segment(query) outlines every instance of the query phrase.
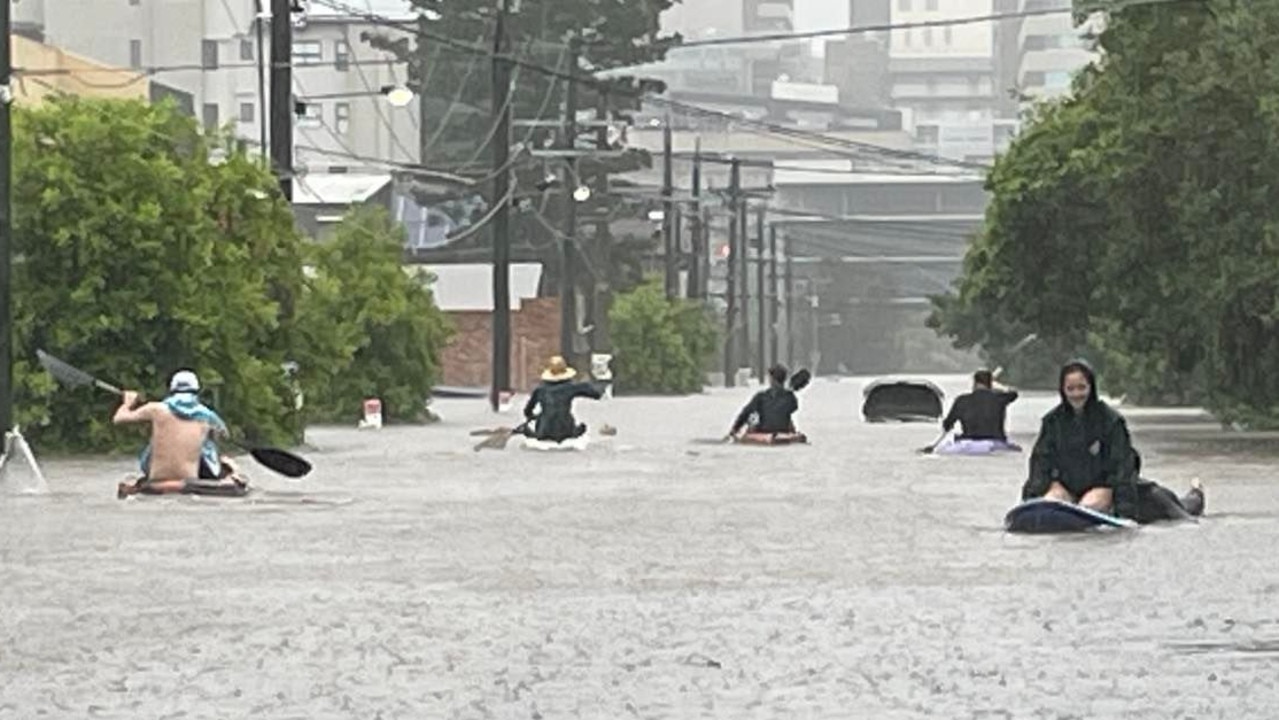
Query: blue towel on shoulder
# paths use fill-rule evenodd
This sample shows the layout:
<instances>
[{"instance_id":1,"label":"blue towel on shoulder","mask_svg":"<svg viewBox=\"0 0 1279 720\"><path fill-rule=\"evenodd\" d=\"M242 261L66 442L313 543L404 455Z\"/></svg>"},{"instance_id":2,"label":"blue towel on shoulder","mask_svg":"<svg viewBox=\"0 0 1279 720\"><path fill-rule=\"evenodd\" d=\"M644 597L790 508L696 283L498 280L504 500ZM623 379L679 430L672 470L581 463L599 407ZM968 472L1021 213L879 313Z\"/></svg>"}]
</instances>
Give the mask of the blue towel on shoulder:
<instances>
[{"instance_id":1,"label":"blue towel on shoulder","mask_svg":"<svg viewBox=\"0 0 1279 720\"><path fill-rule=\"evenodd\" d=\"M214 430L225 433L226 425L216 412L201 402L195 393L174 393L164 400L163 404L176 416L181 419L202 422ZM216 476L220 476L221 470L220 455L216 444L210 435L206 437L201 449L201 459L206 468ZM144 474L148 474L152 450L149 442L139 456L140 469Z\"/></svg>"}]
</instances>

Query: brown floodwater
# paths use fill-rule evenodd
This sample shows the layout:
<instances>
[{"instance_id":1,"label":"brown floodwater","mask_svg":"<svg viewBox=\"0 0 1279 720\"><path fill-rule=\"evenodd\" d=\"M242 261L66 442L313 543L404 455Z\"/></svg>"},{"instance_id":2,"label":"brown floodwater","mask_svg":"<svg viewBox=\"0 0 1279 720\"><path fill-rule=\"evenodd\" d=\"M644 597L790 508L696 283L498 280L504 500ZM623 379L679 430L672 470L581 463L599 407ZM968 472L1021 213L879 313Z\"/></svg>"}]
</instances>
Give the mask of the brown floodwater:
<instances>
[{"instance_id":1,"label":"brown floodwater","mask_svg":"<svg viewBox=\"0 0 1279 720\"><path fill-rule=\"evenodd\" d=\"M20 474L0 485L0 718L947 718L1274 718L1279 704L1279 502L1273 435L1229 433L1195 413L1127 409L1147 474L1180 491L1197 475L1208 487L1208 514L1201 522L1106 535L1022 538L1001 532L1002 515L1016 501L1027 457L926 457L914 451L937 435L934 425L870 425L860 420L862 379L818 380L803 394L800 421L814 444L784 449L697 445L689 439L722 435L748 392L720 390L684 399L618 399L580 406L584 419L621 430L583 453L471 452L470 429L501 424L477 401L440 402L443 424L369 431L320 427L307 434L316 473L296 482L253 468L258 494L246 500L179 498L114 499L114 486L131 468L129 459L47 461L48 492L33 494ZM1015 404L1010 430L1027 448L1052 398L1035 394ZM953 396L963 380L934 377Z\"/></svg>"}]
</instances>

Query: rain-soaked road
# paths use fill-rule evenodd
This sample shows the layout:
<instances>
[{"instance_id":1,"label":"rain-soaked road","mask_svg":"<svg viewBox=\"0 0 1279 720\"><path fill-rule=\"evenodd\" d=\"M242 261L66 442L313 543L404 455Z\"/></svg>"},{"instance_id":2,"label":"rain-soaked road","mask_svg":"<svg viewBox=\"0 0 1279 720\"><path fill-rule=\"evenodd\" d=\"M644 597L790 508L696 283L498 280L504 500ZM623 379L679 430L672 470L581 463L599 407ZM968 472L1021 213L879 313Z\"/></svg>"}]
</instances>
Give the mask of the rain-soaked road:
<instances>
[{"instance_id":1,"label":"rain-soaked road","mask_svg":"<svg viewBox=\"0 0 1279 720\"><path fill-rule=\"evenodd\" d=\"M861 380L817 381L804 394L801 420L816 444L786 449L697 446L688 439L721 434L746 391L719 391L691 399L620 399L582 407L586 420L617 425L622 434L581 454L470 451L469 429L497 424L476 402L441 403L444 425L371 431L313 429L315 475L301 482L255 473L262 494L253 501L113 498L129 460L47 463L51 495L21 495L0 488L0 718L885 718L1275 718L1279 708L1279 488L1274 481L1274 440L1221 441L1218 433L1133 411L1132 422L1150 474L1181 491L1195 474L1208 484L1209 515L1202 523L1110 536L1031 538L1006 536L999 527L1024 474L1025 457L933 459L912 452L935 437L933 426L865 425L859 418ZM1011 429L1027 445L1049 400L1039 396L1016 404Z\"/></svg>"}]
</instances>

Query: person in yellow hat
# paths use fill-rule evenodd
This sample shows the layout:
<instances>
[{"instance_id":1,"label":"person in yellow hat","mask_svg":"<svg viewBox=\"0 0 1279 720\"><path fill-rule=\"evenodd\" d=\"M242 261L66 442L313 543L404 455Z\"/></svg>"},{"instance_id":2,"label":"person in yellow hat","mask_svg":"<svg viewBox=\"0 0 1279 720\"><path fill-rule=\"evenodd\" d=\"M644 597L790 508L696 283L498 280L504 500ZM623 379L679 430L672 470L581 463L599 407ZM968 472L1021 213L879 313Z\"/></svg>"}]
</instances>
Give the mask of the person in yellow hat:
<instances>
[{"instance_id":1,"label":"person in yellow hat","mask_svg":"<svg viewBox=\"0 0 1279 720\"><path fill-rule=\"evenodd\" d=\"M589 382L573 382L577 374L562 356L553 356L541 376L542 381L531 395L524 409L526 421L524 434L535 439L560 442L583 435L587 429L585 425L577 423L572 413L572 403L575 398L585 397L597 400L603 396L603 388Z\"/></svg>"}]
</instances>

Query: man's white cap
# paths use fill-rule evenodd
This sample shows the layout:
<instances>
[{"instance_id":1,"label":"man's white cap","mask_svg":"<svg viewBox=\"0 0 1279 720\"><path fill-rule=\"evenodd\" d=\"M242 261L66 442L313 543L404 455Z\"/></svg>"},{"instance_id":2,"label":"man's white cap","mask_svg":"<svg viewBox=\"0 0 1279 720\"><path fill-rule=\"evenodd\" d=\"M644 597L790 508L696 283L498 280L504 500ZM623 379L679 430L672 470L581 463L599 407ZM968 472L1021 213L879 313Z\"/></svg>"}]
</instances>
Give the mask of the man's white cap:
<instances>
[{"instance_id":1,"label":"man's white cap","mask_svg":"<svg viewBox=\"0 0 1279 720\"><path fill-rule=\"evenodd\" d=\"M187 370L182 370L175 373L171 379L169 386L170 393L185 392L199 392L200 388L200 384L198 378L194 372Z\"/></svg>"}]
</instances>

